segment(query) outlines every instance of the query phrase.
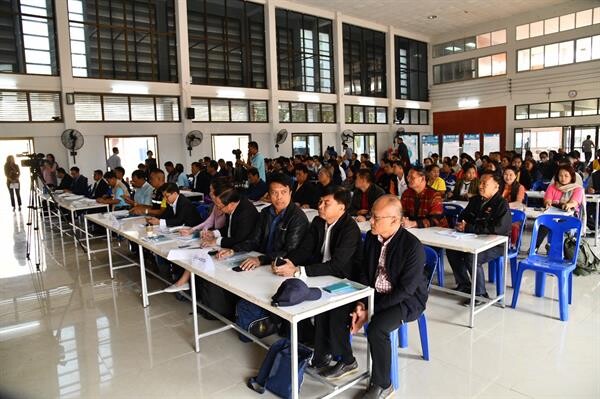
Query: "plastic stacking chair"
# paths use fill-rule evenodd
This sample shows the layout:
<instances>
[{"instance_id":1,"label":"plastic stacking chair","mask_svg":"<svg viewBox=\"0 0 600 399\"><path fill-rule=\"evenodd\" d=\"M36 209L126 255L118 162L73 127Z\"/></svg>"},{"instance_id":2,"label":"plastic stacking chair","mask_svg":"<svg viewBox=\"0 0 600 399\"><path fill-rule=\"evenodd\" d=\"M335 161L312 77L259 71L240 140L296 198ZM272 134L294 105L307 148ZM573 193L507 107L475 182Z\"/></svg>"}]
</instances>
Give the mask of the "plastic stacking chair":
<instances>
[{"instance_id":1,"label":"plastic stacking chair","mask_svg":"<svg viewBox=\"0 0 600 399\"><path fill-rule=\"evenodd\" d=\"M544 191L546 190L549 183L547 183L541 180L537 180L532 183L531 190L534 191Z\"/></svg>"},{"instance_id":2,"label":"plastic stacking chair","mask_svg":"<svg viewBox=\"0 0 600 399\"><path fill-rule=\"evenodd\" d=\"M430 288L434 273L438 264L438 256L435 250L425 245L426 262L425 265L425 272L428 282L428 289ZM428 341L427 322L425 313L422 313L417 320L418 324L423 355L423 359L428 361L429 359ZM398 328L399 342L399 346L405 349L408 345L408 325L404 323Z\"/></svg>"},{"instance_id":3,"label":"plastic stacking chair","mask_svg":"<svg viewBox=\"0 0 600 399\"><path fill-rule=\"evenodd\" d=\"M572 259L564 259L564 245L565 235L569 234L574 235L576 242L575 248L579 248L582 224L578 218L570 216L548 215L541 215L535 220L528 257L518 264L511 307L516 308L522 278L524 271L529 270L536 272L535 289L535 296L544 297L545 280L546 274L554 274L558 279L558 292L560 320L568 321L568 306L572 301L572 276L576 265L578 250ZM540 255L536 253L536 243L540 226L545 226L548 230L549 249L547 255Z\"/></svg>"},{"instance_id":4,"label":"plastic stacking chair","mask_svg":"<svg viewBox=\"0 0 600 399\"><path fill-rule=\"evenodd\" d=\"M462 206L456 204L447 203L443 204L444 212L444 216L448 219L449 227L453 228L456 224L457 219L464 209ZM438 257L437 274L437 278L438 286L444 287L444 272L445 268L444 264L445 250L442 248L433 248L436 252Z\"/></svg>"},{"instance_id":5,"label":"plastic stacking chair","mask_svg":"<svg viewBox=\"0 0 600 399\"><path fill-rule=\"evenodd\" d=\"M210 214L211 210L211 205L207 204L200 204L196 206L196 208L201 217L202 220L206 220Z\"/></svg>"},{"instance_id":6,"label":"plastic stacking chair","mask_svg":"<svg viewBox=\"0 0 600 399\"><path fill-rule=\"evenodd\" d=\"M526 218L525 212L511 208L512 223L520 223L519 233L515 245L509 245L508 256L510 264L511 278L511 286L514 288L517 265L517 258L520 250ZM504 258L505 257L501 256L498 258L493 260L488 263L488 281L493 283L496 282L497 295L503 294L504 278L503 270Z\"/></svg>"}]
</instances>

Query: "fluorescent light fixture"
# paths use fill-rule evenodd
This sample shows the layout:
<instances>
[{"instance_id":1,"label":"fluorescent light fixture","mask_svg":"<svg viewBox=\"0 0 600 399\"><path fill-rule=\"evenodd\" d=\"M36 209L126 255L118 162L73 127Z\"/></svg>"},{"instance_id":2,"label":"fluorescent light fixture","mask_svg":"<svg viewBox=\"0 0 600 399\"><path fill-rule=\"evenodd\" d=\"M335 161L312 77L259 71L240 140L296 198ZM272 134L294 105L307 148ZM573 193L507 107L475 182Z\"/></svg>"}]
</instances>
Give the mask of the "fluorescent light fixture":
<instances>
[{"instance_id":1,"label":"fluorescent light fixture","mask_svg":"<svg viewBox=\"0 0 600 399\"><path fill-rule=\"evenodd\" d=\"M476 47L476 43L472 42L467 42L466 41L465 46L470 48L474 48Z\"/></svg>"},{"instance_id":2,"label":"fluorescent light fixture","mask_svg":"<svg viewBox=\"0 0 600 399\"><path fill-rule=\"evenodd\" d=\"M375 104L375 100L371 98L360 98L359 97L358 102L360 105L370 106L374 106Z\"/></svg>"},{"instance_id":3,"label":"fluorescent light fixture","mask_svg":"<svg viewBox=\"0 0 600 399\"><path fill-rule=\"evenodd\" d=\"M478 107L479 105L479 100L477 99L464 99L458 101L458 107L461 108L471 108Z\"/></svg>"},{"instance_id":4,"label":"fluorescent light fixture","mask_svg":"<svg viewBox=\"0 0 600 399\"><path fill-rule=\"evenodd\" d=\"M15 325L2 328L0 328L0 335L4 334L8 334L27 329L35 328L40 326L40 322L38 321L31 321L33 322L29 322Z\"/></svg>"},{"instance_id":5,"label":"fluorescent light fixture","mask_svg":"<svg viewBox=\"0 0 600 399\"><path fill-rule=\"evenodd\" d=\"M133 94L148 94L149 90L147 86L143 85L129 84L112 84L112 93Z\"/></svg>"},{"instance_id":6,"label":"fluorescent light fixture","mask_svg":"<svg viewBox=\"0 0 600 399\"><path fill-rule=\"evenodd\" d=\"M405 108L418 109L422 108L421 107L419 102L411 101L407 101L406 104Z\"/></svg>"},{"instance_id":7,"label":"fluorescent light fixture","mask_svg":"<svg viewBox=\"0 0 600 399\"><path fill-rule=\"evenodd\" d=\"M298 101L305 102L320 102L320 97L318 94L308 93L299 93L298 96Z\"/></svg>"},{"instance_id":8,"label":"fluorescent light fixture","mask_svg":"<svg viewBox=\"0 0 600 399\"><path fill-rule=\"evenodd\" d=\"M11 77L0 77L0 88L5 89L15 89L17 88L17 84L15 79Z\"/></svg>"},{"instance_id":9,"label":"fluorescent light fixture","mask_svg":"<svg viewBox=\"0 0 600 399\"><path fill-rule=\"evenodd\" d=\"M220 89L218 90L217 91L217 97L222 98L244 98L246 97L246 93L242 90L230 89Z\"/></svg>"}]
</instances>

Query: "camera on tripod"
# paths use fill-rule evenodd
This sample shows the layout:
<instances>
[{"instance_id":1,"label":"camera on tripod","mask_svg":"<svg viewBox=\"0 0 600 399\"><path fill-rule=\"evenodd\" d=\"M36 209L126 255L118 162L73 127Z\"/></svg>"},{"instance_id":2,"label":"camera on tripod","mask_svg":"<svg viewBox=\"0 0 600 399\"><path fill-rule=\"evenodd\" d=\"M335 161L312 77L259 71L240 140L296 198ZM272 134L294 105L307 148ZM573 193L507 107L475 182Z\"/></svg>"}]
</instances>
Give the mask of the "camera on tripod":
<instances>
[{"instance_id":1,"label":"camera on tripod","mask_svg":"<svg viewBox=\"0 0 600 399\"><path fill-rule=\"evenodd\" d=\"M241 158L242 151L239 149L234 149L233 151L232 149L232 154L234 154L236 158L236 160L240 160Z\"/></svg>"},{"instance_id":2,"label":"camera on tripod","mask_svg":"<svg viewBox=\"0 0 600 399\"><path fill-rule=\"evenodd\" d=\"M17 154L17 158L28 158L21 160L21 167L27 167L33 169L41 168L45 157L42 153L37 154L33 153L27 153L23 152L25 153Z\"/></svg>"}]
</instances>

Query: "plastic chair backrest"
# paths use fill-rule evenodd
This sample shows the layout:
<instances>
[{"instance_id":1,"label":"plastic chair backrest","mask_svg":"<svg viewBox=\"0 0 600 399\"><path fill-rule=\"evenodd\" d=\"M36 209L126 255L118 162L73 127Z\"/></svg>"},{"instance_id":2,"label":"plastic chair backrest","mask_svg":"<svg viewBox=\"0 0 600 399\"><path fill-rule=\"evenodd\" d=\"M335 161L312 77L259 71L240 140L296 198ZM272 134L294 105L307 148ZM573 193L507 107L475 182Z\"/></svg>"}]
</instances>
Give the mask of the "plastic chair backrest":
<instances>
[{"instance_id":1,"label":"plastic chair backrest","mask_svg":"<svg viewBox=\"0 0 600 399\"><path fill-rule=\"evenodd\" d=\"M519 236L517 237L515 249L517 253L519 252L522 240L526 217L526 215L523 211L515 209L511 209L512 223L520 223L519 234Z\"/></svg>"},{"instance_id":2,"label":"plastic chair backrest","mask_svg":"<svg viewBox=\"0 0 600 399\"><path fill-rule=\"evenodd\" d=\"M443 204L443 208L444 216L448 219L449 225L452 229L456 223L457 218L464 209L462 206L455 204Z\"/></svg>"},{"instance_id":3,"label":"plastic chair backrest","mask_svg":"<svg viewBox=\"0 0 600 399\"><path fill-rule=\"evenodd\" d=\"M565 234L575 231L576 244L575 248L579 248L579 244L581 235L582 222L578 218L571 216L544 214L536 218L533 229L531 242L536 243L540 225L546 227L549 231L548 237L549 243L549 250L547 256L548 260L562 263L566 261L572 266L576 264L578 252L576 249L573 259L568 260L564 258L564 244ZM531 244L529 256L536 255L536 246Z\"/></svg>"},{"instance_id":4,"label":"plastic chair backrest","mask_svg":"<svg viewBox=\"0 0 600 399\"><path fill-rule=\"evenodd\" d=\"M547 185L542 180L538 180L534 182L533 181L531 188L532 191L543 191L546 189Z\"/></svg>"},{"instance_id":5,"label":"plastic chair backrest","mask_svg":"<svg viewBox=\"0 0 600 399\"><path fill-rule=\"evenodd\" d=\"M424 246L426 258L425 265L425 275L427 279L428 283L428 288L430 287L438 262L438 255L436 251L432 248L427 246Z\"/></svg>"}]
</instances>

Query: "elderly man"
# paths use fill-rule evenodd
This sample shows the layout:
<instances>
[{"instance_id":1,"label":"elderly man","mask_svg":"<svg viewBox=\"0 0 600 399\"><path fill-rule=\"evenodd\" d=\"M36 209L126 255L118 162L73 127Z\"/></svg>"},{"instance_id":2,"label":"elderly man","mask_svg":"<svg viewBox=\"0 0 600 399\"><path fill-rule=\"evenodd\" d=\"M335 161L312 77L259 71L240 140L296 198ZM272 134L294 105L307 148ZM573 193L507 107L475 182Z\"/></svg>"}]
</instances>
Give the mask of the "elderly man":
<instances>
[{"instance_id":1,"label":"elderly man","mask_svg":"<svg viewBox=\"0 0 600 399\"><path fill-rule=\"evenodd\" d=\"M503 197L499 189L502 177L492 172L485 172L480 179L479 188L479 194L471 198L467 206L459 216L455 227L457 231L480 234L492 234L509 236L511 229L511 213L507 202ZM446 253L457 284L456 290L471 294L471 280L469 276L473 259L473 254L447 249ZM489 298L486 291L484 275L481 265L504 254L503 244L484 251L477 256L476 295ZM475 306L481 305L483 301L476 301ZM469 305L471 300L467 300L464 305Z\"/></svg>"},{"instance_id":2,"label":"elderly man","mask_svg":"<svg viewBox=\"0 0 600 399\"><path fill-rule=\"evenodd\" d=\"M383 189L374 183L372 172L368 169L361 169L356 173L355 186L349 211L352 216L357 216L357 221L363 221L367 220L371 209L376 200L381 196L385 194Z\"/></svg>"},{"instance_id":3,"label":"elderly man","mask_svg":"<svg viewBox=\"0 0 600 399\"><path fill-rule=\"evenodd\" d=\"M373 362L372 374L370 384L363 398L386 398L392 394L393 388L390 378L391 356L389 333L399 328L402 323L416 320L425 309L428 293L428 283L424 272L425 254L423 246L417 238L402 228L402 206L399 198L392 195L384 195L378 199L372 209L371 228L365 240L363 256L363 266L359 269L356 281L375 288L374 313L369 323L367 336ZM367 309L364 303L358 302L351 316L351 333L357 333L367 321Z\"/></svg>"},{"instance_id":4,"label":"elderly man","mask_svg":"<svg viewBox=\"0 0 600 399\"><path fill-rule=\"evenodd\" d=\"M300 247L291 252L285 264L281 266L273 266L273 272L278 275L288 277L318 276L329 275L341 278L352 279L353 271L360 267L362 254L361 235L359 228L347 211L350 201L350 193L341 187L336 186L327 188L319 203L319 215L313 219L308 232ZM315 317L315 355L312 362L313 367L321 369L320 375L329 379L339 378L356 370L358 365L353 355L351 346L348 338L349 320L348 316L352 309L351 305L345 305ZM330 367L330 361L336 357L341 357L338 362Z\"/></svg>"},{"instance_id":5,"label":"elderly man","mask_svg":"<svg viewBox=\"0 0 600 399\"><path fill-rule=\"evenodd\" d=\"M421 228L434 226L447 227L447 221L443 214L443 199L441 193L427 186L427 180L425 172L422 168L412 168L408 174L408 182L409 188L402 193L401 201L404 215L403 220L403 226L406 228L417 227Z\"/></svg>"}]
</instances>

